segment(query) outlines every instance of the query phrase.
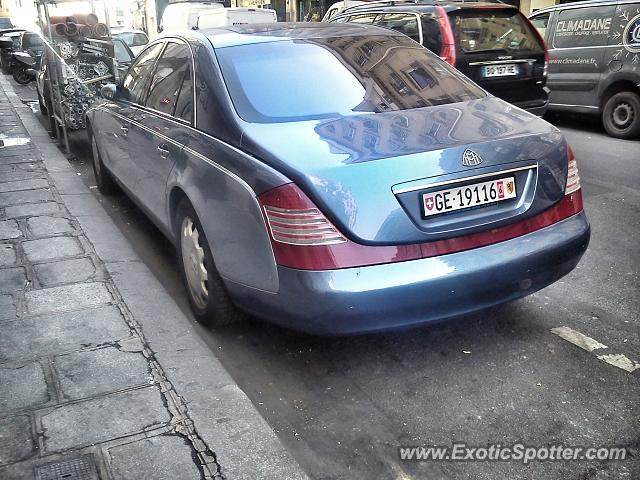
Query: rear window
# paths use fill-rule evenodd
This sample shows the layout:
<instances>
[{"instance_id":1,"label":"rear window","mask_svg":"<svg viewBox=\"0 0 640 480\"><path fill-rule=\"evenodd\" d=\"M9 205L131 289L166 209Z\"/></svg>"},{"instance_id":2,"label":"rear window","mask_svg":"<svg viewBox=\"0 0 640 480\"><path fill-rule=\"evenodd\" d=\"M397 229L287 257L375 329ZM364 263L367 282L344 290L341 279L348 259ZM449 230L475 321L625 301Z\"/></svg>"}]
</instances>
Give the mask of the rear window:
<instances>
[{"instance_id":1,"label":"rear window","mask_svg":"<svg viewBox=\"0 0 640 480\"><path fill-rule=\"evenodd\" d=\"M453 103L484 97L485 93L468 79L424 48L405 37L370 36L270 42L258 44L233 46L215 50L236 111L245 121L265 123L339 117L359 113L377 113Z\"/></svg>"},{"instance_id":2,"label":"rear window","mask_svg":"<svg viewBox=\"0 0 640 480\"><path fill-rule=\"evenodd\" d=\"M497 50L510 51L543 50L536 35L523 15L512 9L507 10L491 9L466 9L450 13L451 22L458 48L465 52L473 53Z\"/></svg>"},{"instance_id":3,"label":"rear window","mask_svg":"<svg viewBox=\"0 0 640 480\"><path fill-rule=\"evenodd\" d=\"M127 32L119 33L114 36L121 39L130 47L134 47L146 45L149 41L145 33Z\"/></svg>"}]
</instances>

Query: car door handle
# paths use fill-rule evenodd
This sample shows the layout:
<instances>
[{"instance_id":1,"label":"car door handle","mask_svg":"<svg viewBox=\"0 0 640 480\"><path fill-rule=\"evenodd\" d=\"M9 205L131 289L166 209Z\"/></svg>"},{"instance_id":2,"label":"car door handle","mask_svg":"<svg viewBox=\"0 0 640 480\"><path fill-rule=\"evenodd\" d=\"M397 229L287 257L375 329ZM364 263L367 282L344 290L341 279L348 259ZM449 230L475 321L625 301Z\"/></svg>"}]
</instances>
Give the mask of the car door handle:
<instances>
[{"instance_id":1,"label":"car door handle","mask_svg":"<svg viewBox=\"0 0 640 480\"><path fill-rule=\"evenodd\" d=\"M170 153L170 152L167 145L165 144L159 144L157 148L158 151L163 158L167 158Z\"/></svg>"},{"instance_id":2,"label":"car door handle","mask_svg":"<svg viewBox=\"0 0 640 480\"><path fill-rule=\"evenodd\" d=\"M129 129L127 126L121 126L121 130L123 135L128 135Z\"/></svg>"}]
</instances>

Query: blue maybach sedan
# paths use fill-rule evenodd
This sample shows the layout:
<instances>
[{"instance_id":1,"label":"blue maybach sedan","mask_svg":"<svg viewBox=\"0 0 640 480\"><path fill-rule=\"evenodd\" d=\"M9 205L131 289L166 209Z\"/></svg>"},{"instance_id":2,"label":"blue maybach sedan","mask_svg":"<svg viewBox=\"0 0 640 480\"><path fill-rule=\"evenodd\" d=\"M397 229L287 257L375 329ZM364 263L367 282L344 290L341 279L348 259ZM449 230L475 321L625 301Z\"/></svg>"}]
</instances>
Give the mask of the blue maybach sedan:
<instances>
[{"instance_id":1,"label":"blue maybach sedan","mask_svg":"<svg viewBox=\"0 0 640 480\"><path fill-rule=\"evenodd\" d=\"M97 184L104 194L119 186L131 196L173 242L195 316L214 325L223 325L249 314L297 329L323 334L344 334L398 327L454 317L529 295L572 271L587 248L591 230L583 209L577 166L562 133L545 121L490 95L432 53L402 34L376 27L353 24L274 24L194 31L163 37L147 45L118 84L102 88L103 102L90 111L87 118Z\"/></svg>"}]
</instances>

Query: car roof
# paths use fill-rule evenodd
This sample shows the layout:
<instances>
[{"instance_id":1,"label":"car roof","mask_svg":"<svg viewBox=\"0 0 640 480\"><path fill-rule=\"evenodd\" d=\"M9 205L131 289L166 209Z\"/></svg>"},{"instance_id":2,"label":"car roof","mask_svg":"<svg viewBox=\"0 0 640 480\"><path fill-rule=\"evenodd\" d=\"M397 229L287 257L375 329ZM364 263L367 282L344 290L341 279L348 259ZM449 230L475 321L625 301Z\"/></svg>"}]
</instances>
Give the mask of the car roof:
<instances>
[{"instance_id":1,"label":"car roof","mask_svg":"<svg viewBox=\"0 0 640 480\"><path fill-rule=\"evenodd\" d=\"M357 12L370 11L411 11L415 12L426 11L432 11L435 6L441 6L447 11L482 8L501 8L517 10L517 7L497 0L493 1L467 1L463 0L455 1L423 0L391 0L389 1L381 1L367 2L346 8L338 15L342 16Z\"/></svg>"},{"instance_id":2,"label":"car roof","mask_svg":"<svg viewBox=\"0 0 640 480\"><path fill-rule=\"evenodd\" d=\"M240 45L288 40L313 39L353 36L379 35L388 36L404 36L401 33L375 26L349 23L297 22L279 22L266 24L249 24L197 30L200 34L205 35L210 41L214 48L221 48Z\"/></svg>"},{"instance_id":3,"label":"car roof","mask_svg":"<svg viewBox=\"0 0 640 480\"><path fill-rule=\"evenodd\" d=\"M616 5L620 2L617 0L584 0L580 1L546 7L535 11L531 15L562 9L570 8L574 8L584 6L611 5ZM633 2L621 2L624 3L635 3Z\"/></svg>"}]
</instances>

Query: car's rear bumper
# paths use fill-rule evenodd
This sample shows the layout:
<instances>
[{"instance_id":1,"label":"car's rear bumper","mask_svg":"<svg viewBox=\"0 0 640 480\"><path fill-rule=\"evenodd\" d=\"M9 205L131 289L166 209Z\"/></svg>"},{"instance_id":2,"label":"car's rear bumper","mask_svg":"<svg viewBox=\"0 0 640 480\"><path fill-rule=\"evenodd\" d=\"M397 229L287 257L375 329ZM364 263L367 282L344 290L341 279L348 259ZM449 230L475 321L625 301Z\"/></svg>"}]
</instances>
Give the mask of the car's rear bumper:
<instances>
[{"instance_id":1,"label":"car's rear bumper","mask_svg":"<svg viewBox=\"0 0 640 480\"><path fill-rule=\"evenodd\" d=\"M530 113L535 115L541 117L545 114L549 107L549 103L547 98L532 101L522 102L514 102L514 106L515 105L525 110Z\"/></svg>"},{"instance_id":2,"label":"car's rear bumper","mask_svg":"<svg viewBox=\"0 0 640 480\"><path fill-rule=\"evenodd\" d=\"M254 315L288 327L317 334L332 335L360 333L417 324L459 316L525 296L549 285L573 269L587 248L590 237L590 227L585 214L582 212L542 229L510 240L483 247L437 257L365 267L323 271L308 271L279 267L279 293L271 294L228 282L229 291L240 306Z\"/></svg>"}]
</instances>

